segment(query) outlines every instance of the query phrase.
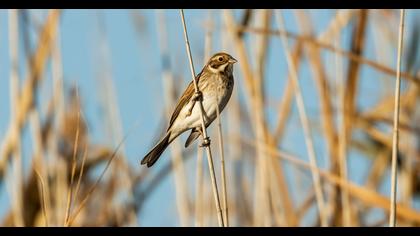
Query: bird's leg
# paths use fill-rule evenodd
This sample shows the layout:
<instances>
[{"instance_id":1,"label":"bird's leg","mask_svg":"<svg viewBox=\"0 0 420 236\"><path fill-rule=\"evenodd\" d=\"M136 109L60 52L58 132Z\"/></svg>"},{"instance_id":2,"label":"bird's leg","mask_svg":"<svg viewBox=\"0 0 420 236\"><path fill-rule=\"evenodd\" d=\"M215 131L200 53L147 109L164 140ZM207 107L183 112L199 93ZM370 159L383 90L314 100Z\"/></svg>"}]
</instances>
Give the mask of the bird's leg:
<instances>
[{"instance_id":1,"label":"bird's leg","mask_svg":"<svg viewBox=\"0 0 420 236\"><path fill-rule=\"evenodd\" d=\"M202 93L200 91L196 91L193 95L191 100L192 102L188 111L187 116L190 116L194 107L195 103L198 101L202 101Z\"/></svg>"},{"instance_id":2,"label":"bird's leg","mask_svg":"<svg viewBox=\"0 0 420 236\"><path fill-rule=\"evenodd\" d=\"M201 127L197 129L203 137L203 141L201 145L198 146L201 147L205 147L210 146L211 141L209 137L204 137L204 135L202 131L202 128Z\"/></svg>"},{"instance_id":3,"label":"bird's leg","mask_svg":"<svg viewBox=\"0 0 420 236\"><path fill-rule=\"evenodd\" d=\"M205 147L210 146L211 141L209 137L205 137L207 138L204 138L202 144L201 143L200 147Z\"/></svg>"}]
</instances>

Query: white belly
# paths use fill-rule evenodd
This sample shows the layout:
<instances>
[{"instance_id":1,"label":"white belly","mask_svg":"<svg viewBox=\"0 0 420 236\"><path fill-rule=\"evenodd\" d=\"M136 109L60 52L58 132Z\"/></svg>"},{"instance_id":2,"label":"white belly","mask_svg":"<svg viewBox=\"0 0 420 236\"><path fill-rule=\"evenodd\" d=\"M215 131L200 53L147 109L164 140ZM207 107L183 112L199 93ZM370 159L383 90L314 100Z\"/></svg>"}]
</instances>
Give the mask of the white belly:
<instances>
[{"instance_id":1,"label":"white belly","mask_svg":"<svg viewBox=\"0 0 420 236\"><path fill-rule=\"evenodd\" d=\"M203 114L206 127L210 125L214 120L217 116L216 106L219 102L219 110L221 112L227 103L231 95L233 89L232 85L231 88L227 89L219 90L218 96L216 93L208 94L203 94L203 102L202 100L203 108ZM192 128L197 127L201 127L200 104L199 102L196 102L192 111L188 117L188 111L191 106L191 100L188 105L183 108L180 112L179 116L174 123L171 130L176 131L180 133ZM217 103L217 96L219 100Z\"/></svg>"}]
</instances>

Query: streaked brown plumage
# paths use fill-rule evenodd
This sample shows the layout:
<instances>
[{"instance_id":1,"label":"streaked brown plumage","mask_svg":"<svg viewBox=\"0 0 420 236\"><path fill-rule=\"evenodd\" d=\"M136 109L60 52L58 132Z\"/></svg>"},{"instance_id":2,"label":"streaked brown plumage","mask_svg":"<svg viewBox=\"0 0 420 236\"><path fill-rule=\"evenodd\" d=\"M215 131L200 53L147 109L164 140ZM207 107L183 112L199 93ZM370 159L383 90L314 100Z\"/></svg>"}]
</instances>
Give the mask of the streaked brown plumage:
<instances>
[{"instance_id":1,"label":"streaked brown plumage","mask_svg":"<svg viewBox=\"0 0 420 236\"><path fill-rule=\"evenodd\" d=\"M226 53L220 52L212 56L202 70L196 77L199 90L202 95L202 100L204 115L205 126L208 127L217 116L216 103L221 113L229 100L232 93L234 84L233 71L233 64L237 62L233 57ZM192 80L186 89L179 100L169 122L169 126L165 135L153 149L142 159L141 164L147 164L147 168L153 165L161 155L168 145L181 134L188 130L192 130L185 144L186 148L201 135L201 120L198 100L199 98L195 93L194 85Z\"/></svg>"}]
</instances>

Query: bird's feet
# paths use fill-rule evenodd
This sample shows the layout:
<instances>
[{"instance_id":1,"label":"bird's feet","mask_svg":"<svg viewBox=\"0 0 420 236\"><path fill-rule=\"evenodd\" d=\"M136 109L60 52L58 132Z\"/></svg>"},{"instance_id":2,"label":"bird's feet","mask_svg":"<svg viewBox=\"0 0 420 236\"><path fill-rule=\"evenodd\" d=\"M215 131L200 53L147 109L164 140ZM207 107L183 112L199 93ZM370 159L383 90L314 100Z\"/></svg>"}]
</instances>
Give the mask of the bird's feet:
<instances>
[{"instance_id":1,"label":"bird's feet","mask_svg":"<svg viewBox=\"0 0 420 236\"><path fill-rule=\"evenodd\" d=\"M202 93L201 91L197 91L193 94L192 99L192 101L196 102L197 101L202 101L203 95L202 97Z\"/></svg>"},{"instance_id":2,"label":"bird's feet","mask_svg":"<svg viewBox=\"0 0 420 236\"><path fill-rule=\"evenodd\" d=\"M190 107L187 113L187 116L190 116L194 107L195 103L198 101L202 101L203 97L201 91L196 91L193 95L191 100L192 102Z\"/></svg>"},{"instance_id":3,"label":"bird's feet","mask_svg":"<svg viewBox=\"0 0 420 236\"><path fill-rule=\"evenodd\" d=\"M201 147L205 147L210 146L211 141L209 137L205 137L207 138L203 139L203 143L199 146Z\"/></svg>"}]
</instances>

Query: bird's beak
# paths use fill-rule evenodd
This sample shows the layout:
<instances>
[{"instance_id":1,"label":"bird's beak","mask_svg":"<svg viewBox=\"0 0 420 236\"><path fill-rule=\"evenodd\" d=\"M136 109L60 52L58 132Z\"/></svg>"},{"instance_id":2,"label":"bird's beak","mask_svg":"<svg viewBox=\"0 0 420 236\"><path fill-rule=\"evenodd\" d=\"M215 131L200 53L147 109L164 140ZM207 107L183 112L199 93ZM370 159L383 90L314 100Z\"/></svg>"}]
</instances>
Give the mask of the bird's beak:
<instances>
[{"instance_id":1,"label":"bird's beak","mask_svg":"<svg viewBox=\"0 0 420 236\"><path fill-rule=\"evenodd\" d=\"M232 64L236 63L237 61L235 58L231 57L228 62Z\"/></svg>"}]
</instances>

